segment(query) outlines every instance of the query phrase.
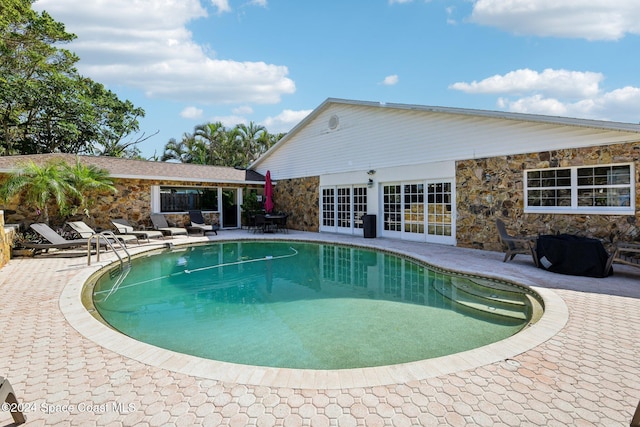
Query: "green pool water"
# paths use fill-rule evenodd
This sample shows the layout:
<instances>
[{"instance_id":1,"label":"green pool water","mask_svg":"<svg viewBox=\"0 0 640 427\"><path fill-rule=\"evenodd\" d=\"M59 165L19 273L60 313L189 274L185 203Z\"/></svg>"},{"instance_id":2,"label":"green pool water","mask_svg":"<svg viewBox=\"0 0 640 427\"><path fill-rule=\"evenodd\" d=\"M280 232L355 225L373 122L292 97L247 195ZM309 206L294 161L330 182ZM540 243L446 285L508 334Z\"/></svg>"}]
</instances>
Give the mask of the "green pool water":
<instances>
[{"instance_id":1,"label":"green pool water","mask_svg":"<svg viewBox=\"0 0 640 427\"><path fill-rule=\"evenodd\" d=\"M132 259L131 269L114 269L97 280L93 293L93 303L103 319L116 329L135 339L164 348L210 359L251 365L311 369L337 369L389 365L426 359L460 352L495 342L515 334L529 322L531 307L526 292L506 285L487 283L432 270L417 262L391 254L361 248L301 242L240 241L192 246Z\"/></svg>"}]
</instances>

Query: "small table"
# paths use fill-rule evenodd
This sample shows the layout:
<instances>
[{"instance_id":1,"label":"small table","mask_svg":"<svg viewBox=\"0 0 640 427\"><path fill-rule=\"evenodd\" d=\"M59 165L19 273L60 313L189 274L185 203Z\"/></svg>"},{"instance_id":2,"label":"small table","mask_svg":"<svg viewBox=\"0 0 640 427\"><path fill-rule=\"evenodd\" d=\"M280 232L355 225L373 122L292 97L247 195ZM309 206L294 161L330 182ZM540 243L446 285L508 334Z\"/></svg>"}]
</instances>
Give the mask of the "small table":
<instances>
[{"instance_id":1,"label":"small table","mask_svg":"<svg viewBox=\"0 0 640 427\"><path fill-rule=\"evenodd\" d=\"M265 220L265 224L263 228L263 232L274 232L281 228L283 229L287 215L278 214L274 215L268 214L264 216Z\"/></svg>"},{"instance_id":2,"label":"small table","mask_svg":"<svg viewBox=\"0 0 640 427\"><path fill-rule=\"evenodd\" d=\"M609 275L606 267L609 256L600 240L567 234L558 235L542 235L537 238L536 253L539 267L546 270L562 274L593 277L605 277Z\"/></svg>"}]
</instances>

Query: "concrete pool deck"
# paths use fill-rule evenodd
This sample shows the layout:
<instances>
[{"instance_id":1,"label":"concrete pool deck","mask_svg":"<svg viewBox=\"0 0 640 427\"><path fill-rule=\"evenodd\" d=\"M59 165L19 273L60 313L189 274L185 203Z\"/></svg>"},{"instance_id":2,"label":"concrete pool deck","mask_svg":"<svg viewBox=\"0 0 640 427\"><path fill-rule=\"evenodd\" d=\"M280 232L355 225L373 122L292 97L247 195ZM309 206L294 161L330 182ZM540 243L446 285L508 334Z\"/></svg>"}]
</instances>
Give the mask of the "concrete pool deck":
<instances>
[{"instance_id":1,"label":"concrete pool deck","mask_svg":"<svg viewBox=\"0 0 640 427\"><path fill-rule=\"evenodd\" d=\"M549 310L541 321L523 334L482 349L445 358L359 372L271 370L200 360L135 343L99 324L79 305L80 284L114 255L104 256L101 263L86 267L86 258L43 257L15 259L0 270L0 321L2 336L0 351L0 374L10 380L26 413L28 425L115 425L344 426L487 425L628 426L640 396L640 270L616 265L614 276L602 279L558 275L534 268L532 261L521 255L504 264L500 253L384 239L366 239L340 235L294 232L288 235L262 236L240 231L222 231L219 235L203 238L174 238L174 243L272 237L360 244L405 253L444 268L499 277L534 287L544 298ZM0 410L0 426L12 425L10 413Z\"/></svg>"}]
</instances>

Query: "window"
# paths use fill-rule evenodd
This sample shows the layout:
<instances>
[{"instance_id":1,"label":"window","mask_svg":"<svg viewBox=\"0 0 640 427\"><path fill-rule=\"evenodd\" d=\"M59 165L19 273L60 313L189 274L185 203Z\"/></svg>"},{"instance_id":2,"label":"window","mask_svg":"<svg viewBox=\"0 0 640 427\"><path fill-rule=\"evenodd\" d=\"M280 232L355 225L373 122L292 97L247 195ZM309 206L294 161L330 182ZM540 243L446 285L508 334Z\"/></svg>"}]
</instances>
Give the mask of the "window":
<instances>
[{"instance_id":1,"label":"window","mask_svg":"<svg viewBox=\"0 0 640 427\"><path fill-rule=\"evenodd\" d=\"M565 213L591 213L622 214L635 212L635 186L633 180L634 173L632 164L618 164L616 165L603 165L579 167L532 170L525 171L525 211L532 212Z\"/></svg>"},{"instance_id":2,"label":"window","mask_svg":"<svg viewBox=\"0 0 640 427\"><path fill-rule=\"evenodd\" d=\"M185 212L191 210L218 211L218 188L198 188L176 187L160 187L160 212Z\"/></svg>"}]
</instances>

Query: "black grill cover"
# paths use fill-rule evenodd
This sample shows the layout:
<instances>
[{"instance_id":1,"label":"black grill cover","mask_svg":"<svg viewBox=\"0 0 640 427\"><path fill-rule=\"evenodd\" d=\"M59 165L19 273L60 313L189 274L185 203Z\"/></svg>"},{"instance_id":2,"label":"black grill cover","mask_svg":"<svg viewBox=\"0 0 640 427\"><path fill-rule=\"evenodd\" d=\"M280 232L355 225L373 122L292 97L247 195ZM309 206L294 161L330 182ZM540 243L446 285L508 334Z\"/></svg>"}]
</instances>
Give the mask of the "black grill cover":
<instances>
[{"instance_id":1,"label":"black grill cover","mask_svg":"<svg viewBox=\"0 0 640 427\"><path fill-rule=\"evenodd\" d=\"M609 256L601 242L596 239L582 237L566 234L558 235L542 235L538 237L536 250L540 268L553 272L562 274L593 277L604 277L611 273L605 271L608 257Z\"/></svg>"}]
</instances>

